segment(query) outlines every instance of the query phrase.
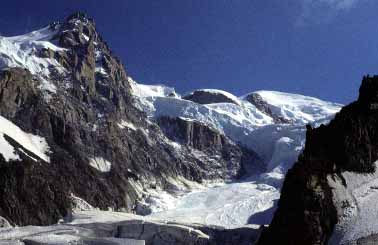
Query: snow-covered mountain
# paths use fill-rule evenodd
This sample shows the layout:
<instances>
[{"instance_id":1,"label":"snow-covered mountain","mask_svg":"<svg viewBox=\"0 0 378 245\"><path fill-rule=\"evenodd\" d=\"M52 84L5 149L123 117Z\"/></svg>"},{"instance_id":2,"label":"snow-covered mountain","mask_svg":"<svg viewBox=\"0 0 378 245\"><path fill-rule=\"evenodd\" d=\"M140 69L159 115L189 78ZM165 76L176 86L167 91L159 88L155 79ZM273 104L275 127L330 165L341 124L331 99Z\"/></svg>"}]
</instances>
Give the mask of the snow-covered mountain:
<instances>
[{"instance_id":1,"label":"snow-covered mountain","mask_svg":"<svg viewBox=\"0 0 378 245\"><path fill-rule=\"evenodd\" d=\"M160 207L150 216L177 221L189 221L214 225L220 225L231 228L239 227L247 223L256 224L269 224L275 208L275 204L279 197L280 188L286 172L296 160L305 143L306 124L319 125L327 122L340 110L341 105L320 100L316 98L301 95L270 91L259 91L245 95L239 98L225 91L210 89L200 89L183 96L178 95L172 88L168 88L162 85L156 86L143 85L130 80L134 96L136 96L136 105L144 111L153 120L163 116L197 121L207 125L225 135L237 143L255 151L262 158L266 169L260 174L253 174L241 182L222 185L213 188L196 190L170 202L170 206L164 207L163 202L158 202ZM260 96L261 100L257 106L250 98L252 94ZM277 123L274 118L282 118L285 123ZM266 106L265 110L260 107Z\"/></svg>"},{"instance_id":2,"label":"snow-covered mountain","mask_svg":"<svg viewBox=\"0 0 378 245\"><path fill-rule=\"evenodd\" d=\"M96 30L94 21L79 13L70 16L65 20L21 36L0 38L0 189L0 215L12 225L44 225L57 223L60 219L63 224L46 233L59 240L68 236L59 236L60 230L72 225L77 215L84 210L91 209L90 220L98 219L113 230L123 229L124 224L110 225L114 213L106 210L143 214L153 228L146 233L146 241L153 240L161 227L167 230L172 241L181 242L182 237L175 237L179 229L192 239L206 240L207 244L216 244L217 239L233 244L246 242L245 229L255 236L255 227L246 224L264 225L269 224L276 206L285 175L305 146L307 123L315 127L328 123L340 109L341 105L302 95L271 91L257 91L239 97L225 91L214 89L199 89L181 96L172 88L161 85L145 85L132 79ZM111 231L96 226L94 221L86 227L79 227L78 239L87 239L89 233L96 237ZM28 236L44 228L34 228L2 233L10 237L19 237L18 232L26 232ZM127 221L140 229L140 216ZM178 222L186 226L165 224ZM138 238L128 232L129 238ZM198 230L191 234L193 227ZM230 237L221 237L231 233Z\"/></svg>"}]
</instances>

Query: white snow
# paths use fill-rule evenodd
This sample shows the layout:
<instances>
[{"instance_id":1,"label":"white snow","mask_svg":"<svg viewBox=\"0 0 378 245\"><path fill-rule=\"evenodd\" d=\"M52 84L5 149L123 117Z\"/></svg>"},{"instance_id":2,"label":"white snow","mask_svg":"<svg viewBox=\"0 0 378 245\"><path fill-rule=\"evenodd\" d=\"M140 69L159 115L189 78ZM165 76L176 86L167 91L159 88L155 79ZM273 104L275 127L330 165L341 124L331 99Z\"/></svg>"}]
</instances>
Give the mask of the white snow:
<instances>
[{"instance_id":1,"label":"white snow","mask_svg":"<svg viewBox=\"0 0 378 245\"><path fill-rule=\"evenodd\" d=\"M73 205L73 209L75 212L82 211L91 210L95 210L95 208L82 198L78 197L71 193L71 198Z\"/></svg>"},{"instance_id":2,"label":"white snow","mask_svg":"<svg viewBox=\"0 0 378 245\"><path fill-rule=\"evenodd\" d=\"M107 237L95 231L97 229L108 230L112 223L133 220L139 220L144 221L143 217L135 215L123 213L119 213L107 211L92 210L90 211L77 211L72 214L72 221L70 222L47 226L29 226L9 228L0 228L0 244L50 244L55 245L78 244L84 244L83 239L89 244L106 244L139 245L143 245L146 243L142 240L137 240L125 238L119 238ZM89 225L89 228L80 227L80 225Z\"/></svg>"},{"instance_id":3,"label":"white snow","mask_svg":"<svg viewBox=\"0 0 378 245\"><path fill-rule=\"evenodd\" d=\"M177 206L178 197L171 194L165 191L161 190L151 189L147 189L149 190L146 190L147 197L144 201L151 209L153 213L159 212L167 210L173 209Z\"/></svg>"},{"instance_id":4,"label":"white snow","mask_svg":"<svg viewBox=\"0 0 378 245\"><path fill-rule=\"evenodd\" d=\"M60 73L66 72L65 68L58 63L55 59L38 57L37 53L43 49L49 49L56 52L65 51L66 49L61 48L53 44L51 40L56 33L56 31L52 30L48 27L43 28L43 29L23 35L11 37L6 37L0 36L0 70L13 67L19 67L27 69L41 80L40 89L46 93L45 96L46 100L52 99L50 93L56 93L56 88L49 78L51 69L53 68Z\"/></svg>"},{"instance_id":5,"label":"white snow","mask_svg":"<svg viewBox=\"0 0 378 245\"><path fill-rule=\"evenodd\" d=\"M254 150L268 163L273 155L276 141L283 137L289 137L293 140L292 147L298 155L299 151L294 149L300 149L303 145L305 134L305 125L279 125L273 124L273 119L260 111L253 105L248 102L242 102L240 106L230 103L225 103L206 105L202 105L189 101L178 98L164 97L145 97L139 106L151 117L167 116L174 117L180 117L186 120L195 120L206 124L224 134L232 139L236 142L240 142L244 145Z\"/></svg>"},{"instance_id":6,"label":"white snow","mask_svg":"<svg viewBox=\"0 0 378 245\"><path fill-rule=\"evenodd\" d=\"M273 122L272 118L258 110L255 106L248 102L240 101L238 105L231 103L218 103L205 105L206 107L211 109L218 113L222 114L226 117L230 117L232 121L236 122L240 125L244 125L249 124L251 127L272 124Z\"/></svg>"},{"instance_id":7,"label":"white snow","mask_svg":"<svg viewBox=\"0 0 378 245\"><path fill-rule=\"evenodd\" d=\"M121 212L106 211L94 210L86 210L88 211L84 211L74 212L73 214L72 221L69 222L70 225L88 224L95 223L112 223L119 222L127 220L147 220L146 216L141 216L129 213Z\"/></svg>"},{"instance_id":8,"label":"white snow","mask_svg":"<svg viewBox=\"0 0 378 245\"><path fill-rule=\"evenodd\" d=\"M95 72L97 73L101 73L103 75L107 76L108 75L106 71L103 67L97 67L96 65Z\"/></svg>"},{"instance_id":9,"label":"white snow","mask_svg":"<svg viewBox=\"0 0 378 245\"><path fill-rule=\"evenodd\" d=\"M108 161L101 157L90 158L89 164L94 168L100 171L101 172L109 172L111 169L111 162Z\"/></svg>"},{"instance_id":10,"label":"white snow","mask_svg":"<svg viewBox=\"0 0 378 245\"><path fill-rule=\"evenodd\" d=\"M131 122L127 122L129 121L122 120L119 124L118 122L118 127L122 129L127 128L128 128L135 131L136 129L137 131L137 127Z\"/></svg>"},{"instance_id":11,"label":"white snow","mask_svg":"<svg viewBox=\"0 0 378 245\"><path fill-rule=\"evenodd\" d=\"M229 228L241 227L249 222L260 223L265 224L265 220L260 219L259 217L253 218L252 215L268 210L273 207L275 200L279 198L279 190L271 186L254 182L245 182L243 183L233 183L220 186L192 192L181 197L177 202L176 206L165 211L156 212L148 216L157 219L173 221L178 222L195 223L210 225L220 225Z\"/></svg>"},{"instance_id":12,"label":"white snow","mask_svg":"<svg viewBox=\"0 0 378 245\"><path fill-rule=\"evenodd\" d=\"M261 96L265 102L267 102L272 112L286 119L295 123L304 124L310 123L316 121L333 114L337 113L340 109L341 105L336 103L326 102L313 97L274 91L257 91L255 93Z\"/></svg>"},{"instance_id":13,"label":"white snow","mask_svg":"<svg viewBox=\"0 0 378 245\"><path fill-rule=\"evenodd\" d=\"M4 138L4 134L2 133L0 133L0 152L5 159L6 161L15 160L21 160L15 151L14 147Z\"/></svg>"},{"instance_id":14,"label":"white snow","mask_svg":"<svg viewBox=\"0 0 378 245\"><path fill-rule=\"evenodd\" d=\"M88 42L90 38L86 35L83 33L82 34L82 38L83 36L84 40Z\"/></svg>"},{"instance_id":15,"label":"white snow","mask_svg":"<svg viewBox=\"0 0 378 245\"><path fill-rule=\"evenodd\" d=\"M172 88L162 85L151 85L139 84L134 81L130 76L128 79L131 86L132 86L133 94L138 97L148 97L152 96L153 97L166 97L172 95L176 95L174 88Z\"/></svg>"},{"instance_id":16,"label":"white snow","mask_svg":"<svg viewBox=\"0 0 378 245\"><path fill-rule=\"evenodd\" d=\"M49 151L49 147L45 139L39 136L27 133L22 130L17 126L10 121L0 115L0 154L2 154L6 161L12 160L16 160L20 159L15 151L13 146L9 144L9 142L5 140L4 135L8 136L24 147L26 149L45 161L49 163L50 159L48 155ZM36 159L30 157L34 160Z\"/></svg>"}]
</instances>

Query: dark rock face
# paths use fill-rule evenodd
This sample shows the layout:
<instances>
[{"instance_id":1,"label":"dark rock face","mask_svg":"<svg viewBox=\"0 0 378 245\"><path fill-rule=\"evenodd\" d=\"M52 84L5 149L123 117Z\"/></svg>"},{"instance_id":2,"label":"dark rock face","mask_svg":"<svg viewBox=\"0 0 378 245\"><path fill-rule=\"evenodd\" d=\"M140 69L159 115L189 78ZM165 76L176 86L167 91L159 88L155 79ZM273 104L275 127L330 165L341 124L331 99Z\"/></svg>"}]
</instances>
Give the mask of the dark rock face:
<instances>
[{"instance_id":1,"label":"dark rock face","mask_svg":"<svg viewBox=\"0 0 378 245\"><path fill-rule=\"evenodd\" d=\"M190 120L190 121L181 118L159 117L157 122L165 135L171 140L178 143L203 152L207 155L215 157L218 156L217 161L218 162L217 166L211 165L204 166L204 168L208 168L208 171L214 171L214 168L224 169L219 173L229 173L229 176L217 176L223 178L231 178L240 177L244 175L249 175L253 173L259 173L264 171L266 167L263 162L255 152L233 142L228 138L214 129L200 122Z\"/></svg>"},{"instance_id":2,"label":"dark rock face","mask_svg":"<svg viewBox=\"0 0 378 245\"><path fill-rule=\"evenodd\" d=\"M268 105L259 94L253 93L251 93L245 97L245 101L246 100L256 106L257 110L258 109L267 115L273 118L274 122L277 123L290 123L290 121L282 117L277 115L272 112Z\"/></svg>"},{"instance_id":3,"label":"dark rock face","mask_svg":"<svg viewBox=\"0 0 378 245\"><path fill-rule=\"evenodd\" d=\"M41 90L41 78L21 68L13 68L0 71L0 114L20 127L23 131L44 137L50 148L50 162L46 162L36 156L10 137L4 137L16 150L22 160L7 162L0 154L0 215L12 224L23 225L44 225L56 223L59 219L70 213L72 204L71 195L82 198L95 207L102 209L111 209L134 212L139 195L132 183L137 182L146 187L152 183L160 186L164 189L170 187L166 177L175 178L179 176L189 180L201 182L205 179L234 177L242 171L240 162L253 165L253 161L258 160L252 151L241 154L240 150L226 154L228 148L234 148L224 138L196 125L192 127L193 132L187 135L191 147L203 150L213 149L222 153L220 164L217 160L194 158L192 153L180 155L166 142L166 138L157 124L149 122L144 114L134 107L130 86L126 72L118 59L114 57L104 41L96 31L94 21L81 14L74 14L62 23L50 24L50 29L56 32L52 41L65 50L55 51L43 48L36 55L54 59L65 68L65 72L59 72L56 67L49 67L50 77L43 77L56 87L56 93ZM91 166L90 161L95 158L105 159L111 163L110 171L103 172ZM123 120L133 125L133 129L119 126Z\"/></svg>"},{"instance_id":4,"label":"dark rock face","mask_svg":"<svg viewBox=\"0 0 378 245\"><path fill-rule=\"evenodd\" d=\"M323 125L315 129L308 126L305 150L293 167L287 173L276 213L269 228L262 233L259 244L327 244L335 225L338 221L337 211L332 201L332 191L327 181L327 176L337 176L343 179L340 173L347 171L362 173L370 173L375 171L373 163L378 159L378 112L377 108L378 96L378 76L363 78L358 100L343 108L327 126Z\"/></svg>"},{"instance_id":5,"label":"dark rock face","mask_svg":"<svg viewBox=\"0 0 378 245\"><path fill-rule=\"evenodd\" d=\"M183 97L182 96L183 99L192 101L199 104L204 104L223 103L232 103L236 104L234 100L233 100L221 93L215 93L206 91L198 90L190 94Z\"/></svg>"},{"instance_id":6,"label":"dark rock face","mask_svg":"<svg viewBox=\"0 0 378 245\"><path fill-rule=\"evenodd\" d=\"M172 140L189 146L199 150L204 150L209 149L220 150L226 144L230 144L229 140L226 137L215 130L204 124L196 121L190 121L179 118L159 117L157 122L165 134Z\"/></svg>"}]
</instances>

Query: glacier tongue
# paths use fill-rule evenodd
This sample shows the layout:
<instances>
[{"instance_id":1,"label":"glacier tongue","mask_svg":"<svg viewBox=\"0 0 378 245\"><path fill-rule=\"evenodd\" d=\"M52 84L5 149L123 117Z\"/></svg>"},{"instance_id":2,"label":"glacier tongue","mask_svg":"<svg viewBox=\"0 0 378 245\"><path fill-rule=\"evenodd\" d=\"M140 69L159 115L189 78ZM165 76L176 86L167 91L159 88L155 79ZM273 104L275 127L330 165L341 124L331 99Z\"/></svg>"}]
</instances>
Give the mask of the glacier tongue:
<instances>
[{"instance_id":1,"label":"glacier tongue","mask_svg":"<svg viewBox=\"0 0 378 245\"><path fill-rule=\"evenodd\" d=\"M235 228L243 226L253 220L253 224L265 224L271 219L264 216L263 212L270 209L274 204L275 200L279 199L279 190L273 186L255 181L248 182L224 184L217 187L213 187L200 190L195 190L185 195L178 200L175 207L164 211L153 213L149 216L156 219L163 220L167 220L177 222L184 222L223 226L227 228Z\"/></svg>"},{"instance_id":2,"label":"glacier tongue","mask_svg":"<svg viewBox=\"0 0 378 245\"><path fill-rule=\"evenodd\" d=\"M132 87L136 101L136 106L145 111L150 118L157 118L161 116L179 117L204 123L224 134L234 141L239 143L255 151L264 161L267 167L267 171L261 175L253 176L240 182L230 183L215 187L206 187L192 190L188 193L182 193L175 206L171 205L150 215L155 218L181 222L192 222L210 225L219 225L230 228L240 227L248 223L253 224L269 224L273 214L280 195L280 188L287 170L291 167L304 147L306 131L306 124L318 125L322 123L326 123L341 109L341 105L306 96L272 91L257 91L274 115L287 119L288 123L276 123L273 117L260 110L253 104L246 100L244 96L238 98L226 92L221 93L237 101L233 103L223 103L201 104L182 99L170 88L159 86L142 85L133 81ZM204 90L219 93L223 91L217 90Z\"/></svg>"}]
</instances>

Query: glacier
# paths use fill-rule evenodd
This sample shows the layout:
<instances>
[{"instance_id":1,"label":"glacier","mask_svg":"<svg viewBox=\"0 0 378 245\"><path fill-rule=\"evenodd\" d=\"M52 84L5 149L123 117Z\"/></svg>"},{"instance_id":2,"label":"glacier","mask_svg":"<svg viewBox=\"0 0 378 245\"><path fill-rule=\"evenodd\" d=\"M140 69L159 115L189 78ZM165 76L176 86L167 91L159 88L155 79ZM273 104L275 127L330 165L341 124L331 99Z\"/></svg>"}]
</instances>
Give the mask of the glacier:
<instances>
[{"instance_id":1,"label":"glacier","mask_svg":"<svg viewBox=\"0 0 378 245\"><path fill-rule=\"evenodd\" d=\"M136 101L136 106L145 112L152 120L161 116L178 117L188 120L195 120L214 128L234 141L254 150L264 161L267 167L267 171L259 175L249 176L237 182L204 185L200 188L196 187L185 190L175 196L155 195L155 201L151 203L153 212L150 217L168 221L198 223L208 225L218 225L228 228L235 228L247 225L266 225L270 223L280 195L280 189L286 172L293 164L304 147L306 132L306 125L318 126L327 122L342 108L340 104L323 101L313 97L274 91L260 91L252 92L260 95L271 111L276 115L282 117L290 123L275 123L273 118L261 111L254 105L246 100L247 95L237 97L225 91L209 89L202 90L211 93L220 93L231 99L235 103L222 103L200 104L184 99L171 88L160 85L151 85L139 84L130 78ZM164 207L163 203L169 203ZM158 204L158 208L153 206Z\"/></svg>"}]
</instances>

